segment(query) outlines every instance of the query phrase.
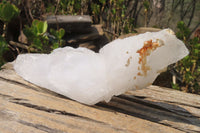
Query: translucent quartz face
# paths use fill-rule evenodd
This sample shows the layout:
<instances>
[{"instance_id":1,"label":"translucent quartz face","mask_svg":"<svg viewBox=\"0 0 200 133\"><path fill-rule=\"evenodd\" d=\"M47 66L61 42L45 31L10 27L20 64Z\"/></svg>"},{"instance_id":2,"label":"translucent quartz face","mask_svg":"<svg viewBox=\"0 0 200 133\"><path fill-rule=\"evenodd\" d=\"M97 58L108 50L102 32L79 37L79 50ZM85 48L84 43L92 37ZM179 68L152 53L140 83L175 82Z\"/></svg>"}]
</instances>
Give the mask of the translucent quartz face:
<instances>
[{"instance_id":1,"label":"translucent quartz face","mask_svg":"<svg viewBox=\"0 0 200 133\"><path fill-rule=\"evenodd\" d=\"M160 72L169 65L176 62L184 57L189 53L183 42L177 39L172 30L168 29L165 29L158 32L146 33L122 39L118 39L111 42L106 45L97 53L85 48L79 48L75 49L70 47L59 48L55 50L50 54L23 54L18 56L14 63L14 68L17 73L26 80L40 86L65 96L82 103L92 105L102 101L109 101L112 96L121 94L128 90L141 89L153 83L153 82Z\"/></svg>"}]
</instances>

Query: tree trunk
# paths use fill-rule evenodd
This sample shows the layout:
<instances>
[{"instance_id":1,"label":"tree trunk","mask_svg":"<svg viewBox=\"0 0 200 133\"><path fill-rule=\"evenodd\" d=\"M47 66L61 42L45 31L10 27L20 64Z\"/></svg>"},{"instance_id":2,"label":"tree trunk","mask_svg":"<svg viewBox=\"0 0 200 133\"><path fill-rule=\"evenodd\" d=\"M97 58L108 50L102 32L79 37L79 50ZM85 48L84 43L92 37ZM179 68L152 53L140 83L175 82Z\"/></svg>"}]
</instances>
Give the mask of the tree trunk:
<instances>
[{"instance_id":1,"label":"tree trunk","mask_svg":"<svg viewBox=\"0 0 200 133\"><path fill-rule=\"evenodd\" d=\"M164 14L165 4L165 0L152 0L151 2L152 4L150 5L152 5L151 9L152 11L152 15L149 15L149 18L150 16L148 23L149 21L148 26L152 26L161 27Z\"/></svg>"}]
</instances>

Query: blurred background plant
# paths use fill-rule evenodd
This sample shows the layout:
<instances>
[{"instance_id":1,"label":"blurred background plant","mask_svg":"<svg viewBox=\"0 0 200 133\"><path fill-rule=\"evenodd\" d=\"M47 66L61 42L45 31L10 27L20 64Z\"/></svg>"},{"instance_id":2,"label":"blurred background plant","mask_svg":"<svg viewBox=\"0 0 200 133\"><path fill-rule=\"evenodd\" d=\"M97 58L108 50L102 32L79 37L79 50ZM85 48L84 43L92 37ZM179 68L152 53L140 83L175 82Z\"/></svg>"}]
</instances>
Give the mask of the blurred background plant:
<instances>
[{"instance_id":1,"label":"blurred background plant","mask_svg":"<svg viewBox=\"0 0 200 133\"><path fill-rule=\"evenodd\" d=\"M3 22L7 23L13 19L14 18L18 16L19 14L19 9L14 5L7 1L3 1L0 5L0 18Z\"/></svg>"},{"instance_id":2,"label":"blurred background plant","mask_svg":"<svg viewBox=\"0 0 200 133\"><path fill-rule=\"evenodd\" d=\"M190 51L190 54L184 58L184 59L178 62L175 66L176 71L178 72L180 76L179 79L182 79L178 82L180 83L173 84L172 87L175 89L183 90L184 91L193 93L200 94L200 38L200 34L195 36L194 38L190 39L189 36L191 32L188 27L186 27L185 23L182 21L180 21L177 25L178 30L176 34L176 36L180 39L184 41Z\"/></svg>"},{"instance_id":3,"label":"blurred background plant","mask_svg":"<svg viewBox=\"0 0 200 133\"><path fill-rule=\"evenodd\" d=\"M51 36L52 35L55 37L53 38L52 39L52 44L51 48L54 49L59 48L57 47L62 47L63 45L64 43L65 45L65 41L62 39L65 34L65 30L62 28L58 29L60 30L50 29Z\"/></svg>"},{"instance_id":4,"label":"blurred background plant","mask_svg":"<svg viewBox=\"0 0 200 133\"><path fill-rule=\"evenodd\" d=\"M4 38L1 36L0 37L0 66L1 66L5 63L5 59L4 61L3 56L4 52L8 50L8 45Z\"/></svg>"},{"instance_id":5,"label":"blurred background plant","mask_svg":"<svg viewBox=\"0 0 200 133\"><path fill-rule=\"evenodd\" d=\"M7 36L7 34L6 33L8 24L11 20L19 15L19 10L15 5L11 4L9 3L11 2L3 1L4 2L0 3L0 13L1 27L2 29L0 37L0 66L4 64L5 61L3 57L4 53L8 50L8 45L5 39Z\"/></svg>"},{"instance_id":6,"label":"blurred background plant","mask_svg":"<svg viewBox=\"0 0 200 133\"><path fill-rule=\"evenodd\" d=\"M28 44L30 44L29 48L33 48L38 52L44 53L48 53L54 49L60 47L62 47L62 44L64 44L64 40L62 40L63 35L64 37L65 31L65 30L61 28L58 30L50 29L50 33L53 35L51 37L47 32L48 25L46 21L33 20L32 25L30 27L26 25L25 24L24 33L28 39Z\"/></svg>"},{"instance_id":7,"label":"blurred background plant","mask_svg":"<svg viewBox=\"0 0 200 133\"><path fill-rule=\"evenodd\" d=\"M126 14L127 8L127 5L130 3L126 0L97 0L99 1L91 0L76 0L78 1L72 0L61 0L57 1L55 0L50 2L47 5L46 12L50 12L54 14L62 14L69 15L67 14L76 15L81 15L88 14L92 17L94 25L95 24L102 24L105 32L109 34L110 34L110 40L112 40L119 36L119 35L132 32L134 27L135 27L134 18L129 16L129 14ZM128 9L132 14L132 9ZM51 7L55 4L54 8Z\"/></svg>"},{"instance_id":8,"label":"blurred background plant","mask_svg":"<svg viewBox=\"0 0 200 133\"><path fill-rule=\"evenodd\" d=\"M48 41L48 36L45 34L47 30L48 25L46 21L42 22L44 21L34 20L32 23L31 27L30 27L26 25L25 26L24 31L23 31L26 36L28 39L29 44L31 44L30 47L35 48L45 53L46 48L44 47L49 44Z\"/></svg>"}]
</instances>

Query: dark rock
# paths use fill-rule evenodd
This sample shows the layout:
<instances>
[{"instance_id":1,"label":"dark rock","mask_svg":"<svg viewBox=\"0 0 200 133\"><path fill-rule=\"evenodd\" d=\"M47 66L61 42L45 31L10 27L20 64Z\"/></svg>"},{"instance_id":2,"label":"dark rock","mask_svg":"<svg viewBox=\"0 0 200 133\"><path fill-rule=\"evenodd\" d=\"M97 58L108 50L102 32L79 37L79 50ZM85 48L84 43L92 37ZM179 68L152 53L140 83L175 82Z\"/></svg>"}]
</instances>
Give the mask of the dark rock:
<instances>
[{"instance_id":1,"label":"dark rock","mask_svg":"<svg viewBox=\"0 0 200 133\"><path fill-rule=\"evenodd\" d=\"M52 28L54 29L61 28L65 29L65 32L68 33L87 33L91 31L91 27L92 21L90 17L91 16L85 15L79 15L75 16L69 15L50 15L52 16L47 16L46 20L47 20L48 25L49 29Z\"/></svg>"},{"instance_id":2,"label":"dark rock","mask_svg":"<svg viewBox=\"0 0 200 133\"><path fill-rule=\"evenodd\" d=\"M153 84L153 85L157 85L158 86L171 88L172 86L171 87L172 81L172 74L168 71L161 73L156 79Z\"/></svg>"},{"instance_id":3,"label":"dark rock","mask_svg":"<svg viewBox=\"0 0 200 133\"><path fill-rule=\"evenodd\" d=\"M109 42L107 37L104 34L102 27L102 25L92 25L91 28L91 32L86 34L71 34L67 35L65 39L68 44L69 45L75 47L85 47L95 51L96 52L98 52L100 48L107 44Z\"/></svg>"}]
</instances>

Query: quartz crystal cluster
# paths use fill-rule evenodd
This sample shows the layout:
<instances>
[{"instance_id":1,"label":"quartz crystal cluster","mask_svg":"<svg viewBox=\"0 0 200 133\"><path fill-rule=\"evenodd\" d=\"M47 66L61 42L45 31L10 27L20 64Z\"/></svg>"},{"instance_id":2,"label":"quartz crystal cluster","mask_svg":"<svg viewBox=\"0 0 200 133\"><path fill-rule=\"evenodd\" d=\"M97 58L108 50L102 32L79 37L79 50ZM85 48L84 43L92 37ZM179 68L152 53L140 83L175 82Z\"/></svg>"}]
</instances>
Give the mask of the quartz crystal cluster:
<instances>
[{"instance_id":1,"label":"quartz crystal cluster","mask_svg":"<svg viewBox=\"0 0 200 133\"><path fill-rule=\"evenodd\" d=\"M26 80L37 85L45 88L65 96L82 103L92 105L102 101L108 102L114 95L116 96L121 94L128 90L141 89L151 85L160 72L169 65L176 62L184 57L188 55L188 51L183 42L176 38L172 30L168 29L165 29L158 32L149 32L135 36L130 37L123 39L118 39L111 42L106 45L97 53L85 48L79 48L75 49L71 47L67 47L55 49L51 54L20 54L14 62L13 61L15 71Z\"/></svg>"}]
</instances>

